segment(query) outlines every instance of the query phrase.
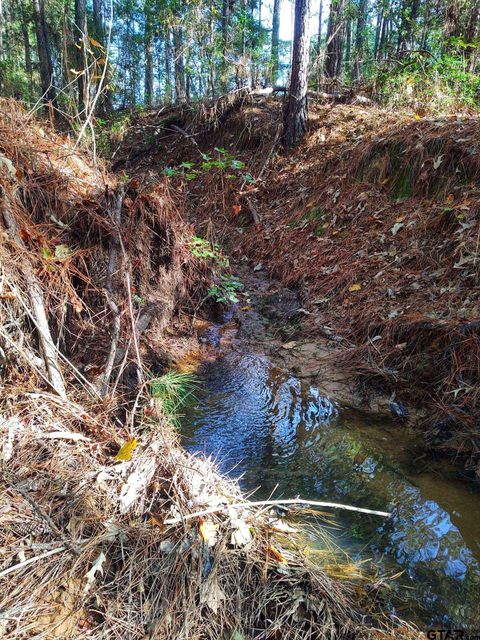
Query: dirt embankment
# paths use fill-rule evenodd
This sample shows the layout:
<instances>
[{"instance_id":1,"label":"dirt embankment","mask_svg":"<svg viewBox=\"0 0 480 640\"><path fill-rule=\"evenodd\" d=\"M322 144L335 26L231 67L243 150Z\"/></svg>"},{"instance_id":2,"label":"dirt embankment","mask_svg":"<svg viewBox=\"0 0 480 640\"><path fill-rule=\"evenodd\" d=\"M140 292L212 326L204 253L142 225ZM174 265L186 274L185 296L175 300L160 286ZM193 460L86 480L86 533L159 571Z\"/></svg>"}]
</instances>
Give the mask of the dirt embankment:
<instances>
[{"instance_id":1,"label":"dirt embankment","mask_svg":"<svg viewBox=\"0 0 480 640\"><path fill-rule=\"evenodd\" d=\"M155 114L146 115L150 129L142 128L143 116L134 125L135 139L121 147L117 160L120 166L137 166L153 168L175 167L188 160L198 164L201 151L214 158L225 158L225 152L246 164L247 180L229 180L222 169L201 171L192 180L179 173L170 179L186 193L186 207L200 231L226 242L238 261L247 256L253 266L261 265L286 286L300 290L304 312L299 335L331 337L336 365L357 378L364 388L377 388L405 403L422 407L425 418L417 422L430 444L454 455L461 455L469 468L479 471L480 440L479 415L480 329L479 283L480 212L478 179L480 171L480 137L477 117L457 116L429 119L396 114L376 108L350 105L311 106L309 134L297 149L284 153L278 145L281 103L271 99L246 99L221 116L214 114L209 122L200 123L184 113L173 128Z\"/></svg>"},{"instance_id":2,"label":"dirt embankment","mask_svg":"<svg viewBox=\"0 0 480 640\"><path fill-rule=\"evenodd\" d=\"M278 517L247 503L237 485L218 475L213 464L190 455L180 448L167 411L167 397L154 393L150 377L162 374L182 333L192 334L192 326L181 320L203 300L210 273L205 261L191 253L191 230L180 215L182 202L164 178L145 185L140 179L114 176L73 145L24 112L16 102L0 101L0 485L2 494L0 514L0 636L8 640L26 637L115 639L228 638L364 638L419 637L410 627L377 617L378 608L357 581L339 582L301 554L302 536ZM160 339L170 352L159 358L156 348Z\"/></svg>"}]
</instances>

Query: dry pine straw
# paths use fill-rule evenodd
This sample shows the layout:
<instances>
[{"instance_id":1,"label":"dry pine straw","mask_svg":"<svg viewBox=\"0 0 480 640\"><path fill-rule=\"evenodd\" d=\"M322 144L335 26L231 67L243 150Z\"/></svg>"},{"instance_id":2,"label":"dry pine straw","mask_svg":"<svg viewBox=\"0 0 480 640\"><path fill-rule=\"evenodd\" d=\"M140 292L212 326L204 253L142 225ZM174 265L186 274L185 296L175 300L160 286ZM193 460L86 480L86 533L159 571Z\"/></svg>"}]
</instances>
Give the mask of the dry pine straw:
<instances>
[{"instance_id":1,"label":"dry pine straw","mask_svg":"<svg viewBox=\"0 0 480 640\"><path fill-rule=\"evenodd\" d=\"M192 456L179 447L176 436L159 415L138 426L139 444L131 460L118 463L109 453L108 444L87 436L81 425L96 418L74 403L59 403L54 396L42 393L16 399L14 414L4 409L0 423L2 508L0 519L2 531L0 577L2 584L0 600L2 638L40 637L145 638L220 638L237 631L244 637L268 638L280 633L282 638L387 637L387 631L367 621L354 602L358 596L353 586L330 579L320 567L310 564L295 547L295 534L274 533L276 525L268 514L254 507L231 507L244 501L237 485L218 474L212 462ZM222 505L226 508L205 518L182 519L181 515ZM118 426L102 417L103 433L112 442L119 439ZM175 525L162 524L167 518L180 519ZM405 626L398 633L408 633Z\"/></svg>"}]
</instances>

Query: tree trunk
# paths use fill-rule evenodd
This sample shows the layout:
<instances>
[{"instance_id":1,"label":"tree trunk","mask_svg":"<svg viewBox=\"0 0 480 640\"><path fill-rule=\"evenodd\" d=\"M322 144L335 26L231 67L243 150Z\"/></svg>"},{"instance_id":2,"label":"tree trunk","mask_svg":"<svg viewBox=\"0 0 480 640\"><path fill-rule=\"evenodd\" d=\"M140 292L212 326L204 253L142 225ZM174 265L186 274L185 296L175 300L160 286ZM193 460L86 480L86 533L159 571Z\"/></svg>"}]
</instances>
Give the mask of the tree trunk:
<instances>
[{"instance_id":1,"label":"tree trunk","mask_svg":"<svg viewBox=\"0 0 480 640\"><path fill-rule=\"evenodd\" d=\"M47 26L45 16L45 11L44 0L32 0L35 23L40 76L43 99L46 105L56 106L56 92L53 83L53 67Z\"/></svg>"},{"instance_id":2,"label":"tree trunk","mask_svg":"<svg viewBox=\"0 0 480 640\"><path fill-rule=\"evenodd\" d=\"M174 65L175 94L176 102L179 103L185 102L186 98L185 73L184 63L183 40L183 31L181 23L181 16L178 11L175 20L175 24L173 27L173 43Z\"/></svg>"},{"instance_id":3,"label":"tree trunk","mask_svg":"<svg viewBox=\"0 0 480 640\"><path fill-rule=\"evenodd\" d=\"M348 76L350 75L351 63L352 36L352 22L350 17L347 18L344 30L345 34L345 58L344 62L345 66L345 75ZM341 75L341 66L338 74Z\"/></svg>"},{"instance_id":4,"label":"tree trunk","mask_svg":"<svg viewBox=\"0 0 480 640\"><path fill-rule=\"evenodd\" d=\"M165 24L164 31L164 40L165 54L164 58L165 62L165 73L164 96L164 100L168 103L172 101L172 56L171 35L169 26Z\"/></svg>"},{"instance_id":5,"label":"tree trunk","mask_svg":"<svg viewBox=\"0 0 480 640\"><path fill-rule=\"evenodd\" d=\"M231 6L231 0L222 0L221 28L222 46L222 56L220 66L220 83L222 92L226 91L228 87L228 58L227 60L229 37L229 30Z\"/></svg>"},{"instance_id":6,"label":"tree trunk","mask_svg":"<svg viewBox=\"0 0 480 640\"><path fill-rule=\"evenodd\" d=\"M388 8L387 4L383 9L383 17L380 35L378 47L378 57L383 60L386 56L387 50L387 42L388 24L389 20L386 16Z\"/></svg>"},{"instance_id":7,"label":"tree trunk","mask_svg":"<svg viewBox=\"0 0 480 640\"><path fill-rule=\"evenodd\" d=\"M151 107L153 99L154 72L153 55L153 21L151 0L145 0L144 7L145 20L144 43L145 67L144 90L144 102L146 107Z\"/></svg>"},{"instance_id":8,"label":"tree trunk","mask_svg":"<svg viewBox=\"0 0 480 640\"><path fill-rule=\"evenodd\" d=\"M414 42L416 29L416 25L420 6L420 0L405 0L401 8L402 9L401 14L402 17L399 32L397 48L397 53L401 54L407 50L414 48Z\"/></svg>"},{"instance_id":9,"label":"tree trunk","mask_svg":"<svg viewBox=\"0 0 480 640\"><path fill-rule=\"evenodd\" d=\"M340 75L343 55L344 17L345 0L332 0L330 10L327 37L327 45L325 65L325 75L330 78L336 78Z\"/></svg>"},{"instance_id":10,"label":"tree trunk","mask_svg":"<svg viewBox=\"0 0 480 640\"><path fill-rule=\"evenodd\" d=\"M284 123L283 142L284 146L290 146L300 141L306 131L308 118L307 103L309 48L308 21L309 16L310 0L295 0L295 7L294 30L292 64L290 85L283 116Z\"/></svg>"},{"instance_id":11,"label":"tree trunk","mask_svg":"<svg viewBox=\"0 0 480 640\"><path fill-rule=\"evenodd\" d=\"M25 7L22 3L21 8L22 15L21 17L22 33L24 48L25 68L29 84L29 100L33 100L33 74L32 57L31 46L29 36L29 20L25 10Z\"/></svg>"},{"instance_id":12,"label":"tree trunk","mask_svg":"<svg viewBox=\"0 0 480 640\"><path fill-rule=\"evenodd\" d=\"M100 0L93 0L92 6L93 10L93 21L95 32L95 37L104 45L104 21L102 1Z\"/></svg>"},{"instance_id":13,"label":"tree trunk","mask_svg":"<svg viewBox=\"0 0 480 640\"><path fill-rule=\"evenodd\" d=\"M355 59L351 77L356 81L361 75L362 65L365 52L365 34L367 14L367 0L359 0L355 42Z\"/></svg>"},{"instance_id":14,"label":"tree trunk","mask_svg":"<svg viewBox=\"0 0 480 640\"><path fill-rule=\"evenodd\" d=\"M380 41L381 33L383 28L384 16L384 6L382 2L382 6L379 9L377 15L377 22L375 35L374 50L374 58L376 62L379 53Z\"/></svg>"},{"instance_id":15,"label":"tree trunk","mask_svg":"<svg viewBox=\"0 0 480 640\"><path fill-rule=\"evenodd\" d=\"M279 41L280 19L280 14L281 0L274 0L272 24L271 54L270 67L271 65L271 82L272 86L276 85L278 81L279 71Z\"/></svg>"},{"instance_id":16,"label":"tree trunk","mask_svg":"<svg viewBox=\"0 0 480 640\"><path fill-rule=\"evenodd\" d=\"M87 67L85 42L87 37L86 8L86 4L85 0L75 0L75 40L77 45L76 50L76 63L78 98L78 111L82 113L85 109L87 85L86 72L87 74L86 66Z\"/></svg>"},{"instance_id":17,"label":"tree trunk","mask_svg":"<svg viewBox=\"0 0 480 640\"><path fill-rule=\"evenodd\" d=\"M246 29L247 7L247 0L240 0L241 35L241 45L239 59L237 63L235 72L236 76L235 80L237 89L241 88L244 84L244 79L247 73L246 50Z\"/></svg>"},{"instance_id":18,"label":"tree trunk","mask_svg":"<svg viewBox=\"0 0 480 640\"><path fill-rule=\"evenodd\" d=\"M323 8L323 0L320 0L319 10L318 21L317 45L317 56L321 55L320 54L322 41L322 36Z\"/></svg>"}]
</instances>

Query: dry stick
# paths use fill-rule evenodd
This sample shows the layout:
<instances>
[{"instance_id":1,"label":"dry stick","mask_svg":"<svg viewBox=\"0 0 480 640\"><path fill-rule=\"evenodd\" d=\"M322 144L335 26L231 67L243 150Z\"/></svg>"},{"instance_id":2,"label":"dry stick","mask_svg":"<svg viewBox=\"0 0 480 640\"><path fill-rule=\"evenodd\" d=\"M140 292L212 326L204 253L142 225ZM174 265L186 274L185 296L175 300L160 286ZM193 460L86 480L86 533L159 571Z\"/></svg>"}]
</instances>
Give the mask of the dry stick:
<instances>
[{"instance_id":1,"label":"dry stick","mask_svg":"<svg viewBox=\"0 0 480 640\"><path fill-rule=\"evenodd\" d=\"M272 144L268 154L256 179L258 182L262 177L264 172L269 164L274 151L278 143L283 129L283 124L278 124L277 129L274 140Z\"/></svg>"},{"instance_id":2,"label":"dry stick","mask_svg":"<svg viewBox=\"0 0 480 640\"><path fill-rule=\"evenodd\" d=\"M227 505L221 505L204 510L189 514L183 517L172 518L165 520L163 524L168 525L180 523L191 519L206 515L212 514L227 508L246 507L263 506L304 505L309 506L334 508L386 517L391 517L391 513L352 506L338 503L308 500L297 498L296 499L272 500L236 503Z\"/></svg>"},{"instance_id":3,"label":"dry stick","mask_svg":"<svg viewBox=\"0 0 480 640\"><path fill-rule=\"evenodd\" d=\"M109 353L105 367L105 371L101 391L101 396L105 397L107 394L109 386L109 381L114 367L120 334L121 326L120 310L108 291L105 290L104 293L106 297L108 305L113 315L113 323L111 343Z\"/></svg>"},{"instance_id":4,"label":"dry stick","mask_svg":"<svg viewBox=\"0 0 480 640\"><path fill-rule=\"evenodd\" d=\"M28 264L25 273L28 290L32 307L32 312L39 335L40 344L44 359L50 385L62 398L66 398L66 393L64 381L61 373L57 358L57 351L50 332L44 302L43 292L32 270ZM3 204L3 217L8 230L16 245L26 251L26 246L19 234L15 218L11 210L6 191L2 200Z\"/></svg>"},{"instance_id":5,"label":"dry stick","mask_svg":"<svg viewBox=\"0 0 480 640\"><path fill-rule=\"evenodd\" d=\"M125 191L125 186L121 185L117 191L112 213L115 229L115 236L112 236L110 247L109 261L104 292L107 299L108 305L113 315L113 321L112 338L101 389L101 396L105 397L108 391L109 382L114 366L118 345L121 327L120 312L118 306L112 298L113 284L113 276L116 269L118 249L121 242L120 236L121 214Z\"/></svg>"},{"instance_id":6,"label":"dry stick","mask_svg":"<svg viewBox=\"0 0 480 640\"><path fill-rule=\"evenodd\" d=\"M27 559L0 572L0 578L1 578L13 572L23 568L31 564L43 559L59 553L67 549L64 547L58 547L38 556Z\"/></svg>"},{"instance_id":7,"label":"dry stick","mask_svg":"<svg viewBox=\"0 0 480 640\"><path fill-rule=\"evenodd\" d=\"M55 347L58 356L67 366L71 368L76 378L80 381L93 397L102 398L95 388L85 377L73 363L59 350ZM39 328L32 312L20 295L20 293L13 283L9 282L9 286L27 315L39 331ZM10 339L10 343L17 348L20 354L21 352L20 347L16 346L14 342ZM50 385L49 379L42 375L41 377Z\"/></svg>"},{"instance_id":8,"label":"dry stick","mask_svg":"<svg viewBox=\"0 0 480 640\"><path fill-rule=\"evenodd\" d=\"M247 196L245 196L245 200L249 208L255 225L260 225L261 223L261 219L257 209L255 207L251 201Z\"/></svg>"}]
</instances>

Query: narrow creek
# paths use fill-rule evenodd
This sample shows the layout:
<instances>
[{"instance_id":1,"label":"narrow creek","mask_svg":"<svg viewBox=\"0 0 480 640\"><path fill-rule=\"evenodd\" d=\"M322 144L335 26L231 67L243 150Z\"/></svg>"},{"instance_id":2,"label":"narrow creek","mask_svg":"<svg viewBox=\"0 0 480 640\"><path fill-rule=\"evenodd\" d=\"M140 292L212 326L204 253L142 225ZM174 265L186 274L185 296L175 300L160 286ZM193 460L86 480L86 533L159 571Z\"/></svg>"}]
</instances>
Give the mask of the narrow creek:
<instances>
[{"instance_id":1,"label":"narrow creek","mask_svg":"<svg viewBox=\"0 0 480 640\"><path fill-rule=\"evenodd\" d=\"M457 476L457 471L443 462L424 461L401 425L338 406L335 402L323 397L317 389L278 369L264 356L231 352L203 365L198 373L199 385L186 407L182 419L182 435L187 449L213 455L224 472L239 478L243 489L254 492L254 499L298 497L339 502L393 512L391 519L346 512L335 512L335 525L327 525L330 535L351 560L375 568L381 585L380 595L394 614L415 622L425 629L433 627L458 628L470 633L480 633L480 489ZM322 537L310 526L312 547L322 548Z\"/></svg>"}]
</instances>

